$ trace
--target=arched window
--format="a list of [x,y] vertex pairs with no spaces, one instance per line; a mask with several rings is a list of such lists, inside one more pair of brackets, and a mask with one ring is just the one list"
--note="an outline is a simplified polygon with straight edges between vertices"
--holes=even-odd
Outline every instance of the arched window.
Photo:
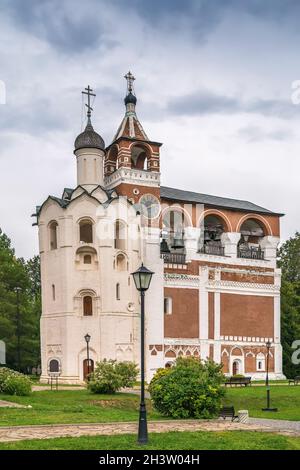
[[185,246],[184,245],[184,227],[189,225],[188,219],[184,212],[180,210],[169,210],[164,213],[163,220],[162,240],[161,247],[162,253],[172,253],[183,254]]
[[49,372],[52,373],[58,373],[59,371],[59,361],[56,359],[51,359],[49,363]]
[[132,147],[131,156],[131,168],[143,170],[147,170],[147,162],[149,161],[150,157],[150,150],[147,148],[140,145],[135,145]]
[[93,314],[93,301],[91,296],[88,295],[83,297],[83,315],[86,316],[92,316]]
[[57,249],[58,244],[57,242],[57,238],[58,224],[56,221],[52,221],[49,226],[50,238],[50,250],[54,250]]
[[263,353],[259,353],[256,358],[256,365],[257,371],[265,371],[265,357]]
[[223,221],[219,216],[213,214],[209,214],[204,219],[204,226],[201,231],[199,243],[199,252],[214,255],[224,255],[224,249],[221,241],[221,237],[224,231],[226,231],[226,227]]
[[127,260],[125,255],[121,253],[119,253],[116,258],[116,267],[117,271],[123,271],[127,270]]
[[91,221],[87,220],[82,220],[79,225],[80,231],[80,242],[89,243],[93,243],[93,225]]
[[127,240],[126,233],[126,224],[123,222],[119,220],[118,219],[115,223],[115,248],[118,249],[122,250],[126,249],[126,238]]
[[86,254],[85,256],[84,254],[83,260],[84,264],[90,264],[92,263],[92,259],[90,254]]
[[116,299],[119,300],[120,300],[120,285],[118,282],[116,285]]
[[265,230],[261,222],[255,219],[249,218],[243,222],[240,228],[241,237],[238,246],[238,257],[243,258],[264,259],[264,253],[261,249],[260,242],[265,235]]

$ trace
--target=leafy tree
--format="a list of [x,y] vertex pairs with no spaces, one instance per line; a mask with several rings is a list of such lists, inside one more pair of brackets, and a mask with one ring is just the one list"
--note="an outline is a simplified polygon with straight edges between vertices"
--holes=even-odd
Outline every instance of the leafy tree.
[[41,307],[40,294],[39,267],[38,256],[27,262],[16,257],[9,238],[0,229],[0,338],[5,341],[7,352],[7,364],[14,369],[19,369],[26,372],[29,367],[33,367],[40,363],[39,342],[39,320]]
[[293,377],[300,374],[300,365],[292,364],[292,355],[294,351],[291,346],[295,340],[300,340],[300,233],[296,232],[294,237],[287,240],[281,247],[278,253],[279,257],[278,264],[282,271],[281,304],[281,340],[283,348],[283,372],[288,377]]
[[289,238],[281,247],[278,252],[279,257],[279,261],[278,263],[282,270],[282,276],[284,280],[291,282],[295,282],[300,281],[300,232],[296,232],[294,237]]

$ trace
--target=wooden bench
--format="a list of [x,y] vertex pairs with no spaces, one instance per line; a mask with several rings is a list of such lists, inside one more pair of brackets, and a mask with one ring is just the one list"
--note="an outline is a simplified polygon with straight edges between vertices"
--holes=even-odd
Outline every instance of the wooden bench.
[[239,386],[245,386],[245,387],[249,385],[251,386],[251,377],[231,377],[225,382],[225,386],[229,385],[232,386],[232,385]]
[[227,418],[231,418],[231,421],[234,421],[238,419],[238,417],[239,416],[235,415],[235,411],[234,406],[231,406],[227,407],[222,407],[219,414],[219,417],[221,417],[225,420]]
[[294,385],[298,385],[300,382],[300,376],[295,376],[295,377],[294,379],[290,379],[289,382],[289,386],[292,382]]

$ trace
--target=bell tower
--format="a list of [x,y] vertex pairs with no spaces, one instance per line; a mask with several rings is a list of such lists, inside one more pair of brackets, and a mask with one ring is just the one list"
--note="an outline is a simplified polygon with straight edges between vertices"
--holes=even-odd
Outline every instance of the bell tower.
[[127,83],[127,92],[124,100],[125,106],[125,115],[111,143],[106,149],[106,154],[104,167],[105,185],[108,189],[114,188],[118,194],[126,196],[134,203],[138,203],[142,195],[151,194],[159,198],[160,196],[160,158],[159,151],[162,144],[149,139],[138,118],[136,112],[137,99],[134,91],[133,84],[135,78],[130,71],[125,76]]

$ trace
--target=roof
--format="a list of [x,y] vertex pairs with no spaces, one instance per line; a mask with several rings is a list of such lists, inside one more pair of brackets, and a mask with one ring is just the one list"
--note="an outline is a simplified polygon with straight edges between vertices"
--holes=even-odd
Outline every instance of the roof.
[[161,186],[160,191],[161,198],[180,201],[193,202],[203,204],[207,206],[211,206],[233,210],[243,211],[250,212],[259,213],[267,215],[274,215],[281,216],[285,214],[280,213],[276,213],[248,201],[241,200],[222,197],[199,193]]

